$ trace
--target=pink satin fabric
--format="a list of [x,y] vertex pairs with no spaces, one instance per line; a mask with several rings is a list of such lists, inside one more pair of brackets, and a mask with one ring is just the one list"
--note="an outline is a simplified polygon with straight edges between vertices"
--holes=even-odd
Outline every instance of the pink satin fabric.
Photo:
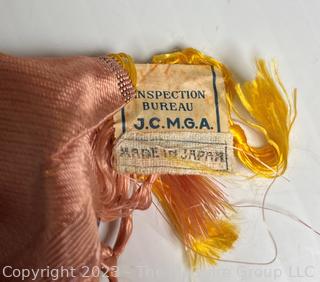
[[[125,71],[111,58],[74,57],[60,58],[25,58],[0,55],[0,206],[0,267],[39,269],[49,267],[53,269],[70,267],[75,268],[76,277],[62,277],[57,281],[98,281],[99,279],[89,272],[89,277],[83,277],[82,273],[88,268],[101,267],[111,276],[115,274],[109,269],[117,260],[132,230],[131,211],[135,208],[143,209],[149,207],[151,199],[150,184],[154,178],[130,193],[130,177],[117,175],[111,168],[111,150],[113,141],[112,114],[118,109],[134,94],[134,90]],[[119,235],[114,248],[101,244],[98,235],[97,219],[110,221],[122,217]],[[51,278],[38,277],[37,281],[51,281]]]

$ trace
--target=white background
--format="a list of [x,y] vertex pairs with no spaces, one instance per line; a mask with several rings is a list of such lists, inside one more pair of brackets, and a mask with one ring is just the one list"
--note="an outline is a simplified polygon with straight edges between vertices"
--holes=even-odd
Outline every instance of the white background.
[[[276,58],[279,64],[281,76],[288,89],[298,87],[298,118],[293,130],[290,160],[286,176],[291,182],[281,179],[274,184],[266,205],[292,212],[319,230],[320,194],[319,168],[320,162],[319,144],[320,92],[320,0],[219,0],[195,1],[181,0],[177,1],[163,0],[154,1],[60,0],[51,1],[39,0],[20,1],[16,0],[0,0],[0,52],[18,55],[98,55],[108,52],[125,52],[132,55],[138,62],[148,62],[153,54],[184,47],[194,47],[226,63],[242,81],[254,77],[254,58],[261,57],[268,59]],[[271,229],[278,246],[278,258],[272,265],[262,266],[222,263],[191,274],[184,264],[181,246],[155,208],[151,207],[148,211],[135,213],[133,236],[119,262],[121,275],[120,282],[133,281],[147,282],[156,281],[182,282],[187,281],[253,282],[272,281],[320,281],[320,238],[304,227],[281,215],[267,213],[267,227],[261,220],[260,211],[252,209],[240,210],[235,220],[241,228],[240,238],[234,250],[224,257],[230,259],[256,261],[269,261],[274,251],[266,230]],[[237,200],[260,202],[268,181],[232,181],[225,179],[227,194],[237,195]]]

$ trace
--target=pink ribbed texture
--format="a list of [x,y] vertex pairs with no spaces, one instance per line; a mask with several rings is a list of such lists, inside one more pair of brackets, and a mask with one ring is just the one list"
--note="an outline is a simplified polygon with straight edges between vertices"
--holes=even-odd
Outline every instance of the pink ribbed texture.
[[[97,166],[93,153],[93,144],[97,131],[105,118],[124,104],[126,96],[134,94],[132,86],[128,85],[127,90],[120,89],[119,80],[127,79],[126,73],[111,59],[83,57],[57,58],[20,58],[0,54],[0,266],[10,265],[14,268],[27,268],[34,269],[41,268],[73,267],[79,270],[83,266],[101,266],[101,252],[104,256],[108,248],[101,249],[97,226],[97,214],[100,209],[99,192],[104,189],[97,176]],[[99,281],[96,277],[84,278],[78,277],[74,279],[60,279],[57,281]]]

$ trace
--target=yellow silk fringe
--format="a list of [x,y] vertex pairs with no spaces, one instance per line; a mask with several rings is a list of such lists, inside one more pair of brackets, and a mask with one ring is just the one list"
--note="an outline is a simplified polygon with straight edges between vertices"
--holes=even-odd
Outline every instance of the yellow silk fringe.
[[[265,62],[261,59],[257,61],[257,75],[255,80],[241,84],[236,83],[232,74],[224,64],[192,48],[188,48],[181,51],[157,55],[153,57],[152,62],[158,64],[188,64],[209,65],[214,67],[220,71],[224,78],[228,108],[228,116],[231,133],[234,137],[235,154],[241,162],[258,176],[267,177],[274,177],[283,174],[287,167],[289,146],[289,135],[291,128],[296,116],[296,89],[294,92],[292,102],[280,79],[277,71],[274,65],[274,74],[276,83],[272,78],[266,67]],[[232,113],[244,124],[256,131],[261,133],[265,140],[265,144],[259,147],[251,146],[248,142],[245,133],[240,124],[236,123]],[[245,118],[244,110],[252,119]]]
[[[258,175],[271,178],[284,174],[287,167],[289,148],[289,134],[296,116],[296,97],[297,93],[295,88],[293,95],[293,99],[291,100],[279,77],[275,64],[273,66],[276,83],[272,78],[266,67],[266,63],[262,60],[257,60],[257,74],[255,80],[236,85],[235,91],[237,96],[228,95],[228,101],[235,113],[242,123],[262,134],[266,141],[264,145],[260,147],[255,147],[249,145],[243,129],[230,118],[230,128],[234,138],[234,145],[237,149],[235,152],[240,161],[246,166]],[[235,97],[239,99],[243,108],[250,114],[252,120],[248,120],[242,116],[234,100]]]
[[[191,48],[177,52],[157,55],[153,57],[152,63],[161,64],[191,64],[210,65],[219,70],[224,78],[230,130],[234,137],[234,151],[241,163],[252,171],[258,176],[267,177],[275,177],[283,174],[287,167],[289,146],[289,134],[296,115],[296,89],[291,100],[280,79],[274,64],[273,71],[274,81],[265,64],[263,60],[257,60],[257,75],[255,80],[241,84],[237,84],[232,74],[227,67],[218,61]],[[194,269],[204,262],[214,264],[222,252],[229,250],[237,238],[237,230],[228,220],[222,218],[227,216],[223,210],[232,210],[226,199],[220,194],[218,187],[203,176],[189,176],[160,176],[153,186],[153,191],[162,205],[173,227],[186,246],[187,256],[192,267]],[[244,131],[235,118],[245,125],[261,134],[265,141],[264,146],[256,147],[249,144]],[[113,56],[128,72],[134,84],[136,83],[136,73],[132,59],[124,54]]]

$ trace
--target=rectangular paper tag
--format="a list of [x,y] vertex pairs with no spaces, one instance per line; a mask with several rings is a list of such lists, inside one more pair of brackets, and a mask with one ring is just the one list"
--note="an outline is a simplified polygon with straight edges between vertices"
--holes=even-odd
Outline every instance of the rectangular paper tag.
[[117,140],[114,150],[115,161],[114,165],[116,170],[121,173],[128,173],[151,174],[155,173],[184,174],[209,174],[218,171],[230,171],[232,162],[232,135],[230,134],[227,120],[224,81],[220,73],[211,66],[195,65],[178,65],[136,64],[138,78],[136,96],[119,112],[114,116],[115,126],[115,136]]

